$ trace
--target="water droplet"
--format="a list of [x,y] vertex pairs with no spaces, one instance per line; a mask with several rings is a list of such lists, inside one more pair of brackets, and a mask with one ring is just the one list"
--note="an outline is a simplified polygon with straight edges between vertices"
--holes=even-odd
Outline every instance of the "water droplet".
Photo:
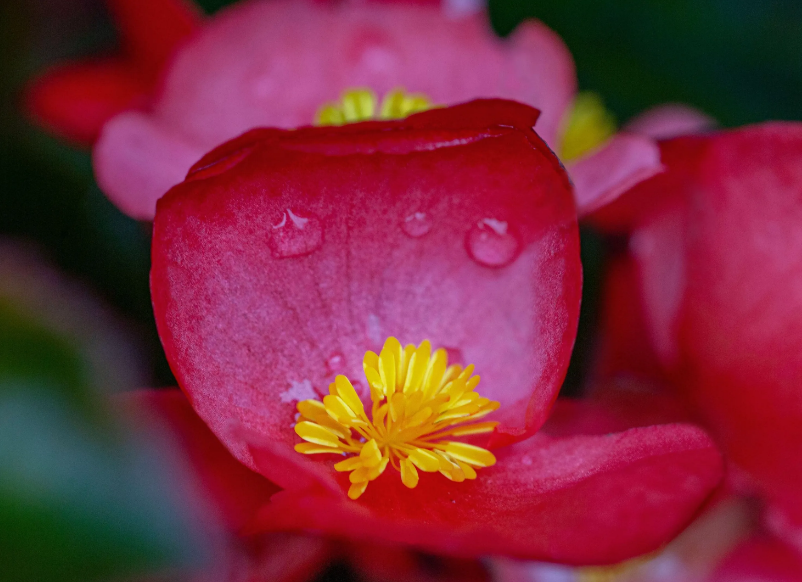
[[532,465],[532,460],[530,456],[526,455],[524,455],[521,460],[521,463],[526,466],[528,466]]
[[421,212],[416,212],[407,216],[402,223],[402,229],[409,237],[417,238],[425,235],[432,229],[432,222],[431,218],[427,213]]
[[327,359],[326,364],[327,371],[331,374],[337,374],[343,369],[345,364],[345,360],[343,354],[339,352],[335,352]]
[[492,218],[485,218],[476,223],[469,231],[466,238],[466,245],[469,255],[479,264],[490,267],[500,267],[510,264],[516,257],[520,249],[520,240],[509,223]]
[[321,246],[323,237],[323,229],[321,221],[315,216],[310,213],[302,214],[287,208],[278,224],[273,225],[270,234],[269,242],[272,253],[275,258],[284,258],[302,256],[312,252]]

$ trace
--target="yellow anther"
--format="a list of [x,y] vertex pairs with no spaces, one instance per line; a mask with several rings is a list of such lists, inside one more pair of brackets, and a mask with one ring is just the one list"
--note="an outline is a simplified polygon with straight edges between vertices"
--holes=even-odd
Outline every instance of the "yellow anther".
[[615,117],[605,108],[601,98],[594,92],[582,92],[577,95],[563,122],[563,128],[559,157],[565,162],[576,160],[606,142],[616,131]]
[[[422,94],[408,94],[401,87],[386,93],[377,111],[377,96],[371,89],[351,89],[344,92],[341,97],[339,102],[327,103],[319,109],[315,117],[315,125],[337,125],[377,119],[402,119],[412,114],[432,108],[433,106],[429,98]],[[396,361],[401,365],[402,361],[399,357]]]
[[369,482],[378,478],[390,463],[398,471],[405,486],[413,488],[419,484],[419,471],[433,473],[438,472],[455,482],[476,478],[476,468],[490,467],[495,463],[494,454],[480,447],[446,439],[466,435],[486,433],[495,430],[496,422],[472,422],[499,408],[499,403],[480,396],[474,391],[480,378],[473,375],[473,366],[448,365],[447,353],[443,348],[432,353],[430,342],[403,346],[397,339],[390,337],[380,353],[366,352],[363,366],[370,390],[372,405],[371,418],[367,415],[362,401],[350,381],[342,375],[336,377],[323,401],[307,400],[298,403],[299,420],[294,431],[306,442],[297,444],[294,450],[304,454],[330,453],[352,455],[334,465],[336,471],[349,473],[349,498],[356,499],[364,493]]

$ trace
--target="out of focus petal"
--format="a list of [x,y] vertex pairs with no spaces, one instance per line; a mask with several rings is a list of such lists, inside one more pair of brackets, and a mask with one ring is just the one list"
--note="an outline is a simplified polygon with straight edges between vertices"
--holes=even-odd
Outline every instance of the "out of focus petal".
[[60,65],[48,71],[29,85],[25,98],[25,106],[38,124],[65,138],[85,146],[91,145],[97,138],[103,126],[109,119],[130,108],[142,106],[146,103],[149,84],[142,79],[130,63],[121,59],[79,62]]
[[663,167],[660,158],[660,150],[656,143],[648,138],[632,134],[619,133],[598,150],[578,160],[569,166],[569,172],[574,185],[577,205],[580,216],[584,216],[609,203],[638,183],[662,171]]
[[204,152],[156,122],[144,113],[131,111],[116,117],[106,125],[94,149],[93,162],[97,180],[102,189],[119,208],[134,218],[151,219],[155,211],[156,201],[174,185],[182,181],[190,167]]
[[695,134],[711,130],[717,126],[716,121],[711,117],[692,107],[681,104],[665,104],[650,109],[630,120],[623,129],[628,132],[638,134],[660,140],[686,135]]

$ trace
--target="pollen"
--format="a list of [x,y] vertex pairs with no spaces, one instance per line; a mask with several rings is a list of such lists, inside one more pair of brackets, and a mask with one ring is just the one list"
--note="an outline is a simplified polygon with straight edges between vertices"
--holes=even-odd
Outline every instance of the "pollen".
[[295,451],[305,454],[335,454],[347,457],[333,466],[337,472],[349,472],[350,487],[347,496],[355,500],[364,493],[369,483],[379,477],[390,465],[397,471],[405,487],[415,488],[419,481],[419,472],[438,472],[452,481],[459,482],[477,477],[477,469],[495,465],[495,456],[487,449],[451,439],[458,437],[492,432],[498,422],[477,421],[498,408],[499,403],[480,396],[475,390],[481,378],[474,373],[474,366],[448,365],[447,351],[441,348],[433,352],[429,341],[403,347],[395,337],[389,337],[378,355],[370,350],[364,356],[363,367],[369,388],[372,405],[369,417],[361,399],[347,377],[338,374],[323,400],[303,400],[296,405],[300,414],[294,431],[306,442],[295,445]]
[[563,131],[559,157],[565,162],[574,161],[600,146],[616,133],[616,120],[605,107],[598,94],[591,92],[582,92],[577,95],[563,122]]
[[433,105],[428,97],[420,93],[410,94],[400,87],[387,93],[379,105],[377,95],[371,89],[352,89],[344,92],[339,102],[325,104],[318,111],[315,119],[316,125],[338,125],[378,119],[384,120],[404,118],[414,113],[430,109]]

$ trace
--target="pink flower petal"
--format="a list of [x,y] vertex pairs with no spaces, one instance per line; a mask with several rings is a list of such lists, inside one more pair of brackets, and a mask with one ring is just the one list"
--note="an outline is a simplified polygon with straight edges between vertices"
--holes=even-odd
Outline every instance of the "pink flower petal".
[[716,126],[715,120],[696,109],[682,104],[666,104],[652,108],[630,120],[624,127],[625,131],[660,140],[686,135],[694,134],[710,130]]
[[655,142],[648,138],[630,134],[619,133],[600,149],[570,165],[569,170],[575,189],[578,211],[582,217],[609,203],[638,183],[662,171],[659,148]]
[[155,211],[156,201],[173,186],[182,181],[191,165],[201,157],[203,151],[162,125],[154,123],[153,119],[144,113],[131,111],[119,115],[105,125],[93,153],[93,162],[98,183],[103,190],[116,205],[130,216],[141,219],[151,219]]

